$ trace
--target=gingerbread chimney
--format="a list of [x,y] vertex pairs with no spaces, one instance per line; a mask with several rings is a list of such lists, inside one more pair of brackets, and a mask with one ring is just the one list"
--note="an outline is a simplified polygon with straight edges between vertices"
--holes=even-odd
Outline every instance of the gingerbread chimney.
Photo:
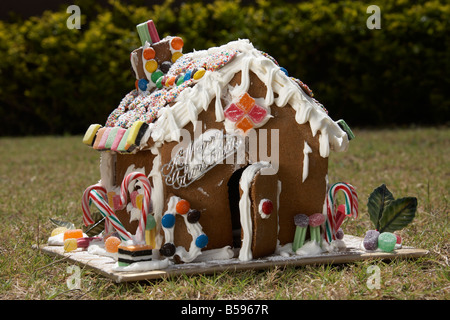
[[140,48],[136,49],[131,53],[130,58],[133,72],[136,78],[136,89],[142,91],[152,91],[156,89],[156,84],[160,78],[166,74],[172,65],[178,58],[182,56],[182,50],[184,43],[180,37],[175,37],[169,36],[160,40],[157,30],[152,20],[147,21],[136,26],[142,45]]

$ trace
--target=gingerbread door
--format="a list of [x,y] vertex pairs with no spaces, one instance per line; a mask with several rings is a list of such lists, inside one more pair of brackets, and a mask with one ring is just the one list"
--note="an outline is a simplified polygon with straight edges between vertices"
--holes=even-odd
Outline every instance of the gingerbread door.
[[240,215],[242,231],[241,237],[242,243],[239,255],[239,259],[245,261],[269,255],[275,252],[277,243],[278,231],[278,196],[281,186],[276,174],[270,175],[261,174],[261,169],[269,167],[269,163],[255,163],[246,168],[241,176],[240,185],[241,198],[239,202]]

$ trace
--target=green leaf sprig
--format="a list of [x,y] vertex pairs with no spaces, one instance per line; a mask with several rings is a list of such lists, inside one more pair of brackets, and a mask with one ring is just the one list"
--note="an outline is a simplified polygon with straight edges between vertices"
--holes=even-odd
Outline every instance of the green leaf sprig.
[[406,197],[395,199],[392,193],[388,189],[385,184],[378,187],[370,194],[367,205],[370,218],[376,228],[380,233],[385,232],[393,232],[397,230],[401,230],[413,221],[417,208],[417,198],[413,197]]

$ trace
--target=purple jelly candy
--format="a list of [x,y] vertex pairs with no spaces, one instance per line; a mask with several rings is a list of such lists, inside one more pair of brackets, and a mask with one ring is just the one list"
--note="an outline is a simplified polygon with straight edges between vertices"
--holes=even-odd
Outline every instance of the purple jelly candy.
[[294,216],[294,222],[296,226],[301,227],[307,227],[309,223],[309,217],[307,215],[303,214],[296,214],[298,215]]
[[366,250],[376,250],[378,247],[378,238],[380,234],[377,230],[368,230],[363,241],[363,245]]
[[342,229],[343,228],[339,228],[336,234],[336,237],[338,240],[342,240],[344,237],[344,233]]
[[316,227],[321,225],[325,222],[325,218],[323,214],[321,213],[317,213],[312,215],[309,217],[309,225],[312,227]]

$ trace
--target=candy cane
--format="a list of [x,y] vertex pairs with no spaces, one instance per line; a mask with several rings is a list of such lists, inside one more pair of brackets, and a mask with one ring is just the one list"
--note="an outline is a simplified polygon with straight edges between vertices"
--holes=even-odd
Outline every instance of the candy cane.
[[[107,197],[105,188],[99,184],[97,184],[87,188],[84,193],[82,202],[83,214],[83,219],[86,226],[94,223],[89,211],[89,201],[92,200],[105,218],[105,231],[107,231],[107,225],[111,224],[122,236],[124,238],[131,239],[129,234],[120,222],[114,212],[106,201]],[[144,196],[142,206],[142,212],[136,235],[136,239],[139,243],[145,240],[145,229],[147,220],[147,216],[150,211],[151,188],[149,180],[143,173],[137,172],[132,172],[126,176],[121,185],[120,200],[118,206],[115,210],[119,210],[124,208],[128,199],[128,192],[130,189],[130,183],[134,180],[138,180],[142,183],[144,191]],[[118,230],[122,228],[122,232]]]
[[[99,196],[100,194],[103,199],[107,199],[107,193],[105,189],[100,183],[87,187],[83,194],[82,199],[83,221],[86,226],[96,223],[92,218],[90,210],[90,204],[92,200],[92,191],[95,190]],[[111,222],[109,218],[102,214],[105,218],[105,234],[109,234],[111,230],[113,230],[114,225]],[[97,206],[97,203],[94,202],[101,213],[102,213],[102,209]]]
[[97,190],[94,189],[89,192],[90,198],[100,211],[101,215],[111,222],[112,226],[116,229],[119,235],[122,240],[131,240],[132,238],[129,232],[125,228],[109,205],[105,199],[106,197],[102,196]]
[[[330,187],[327,193],[326,201],[327,213],[325,225],[325,229],[324,236],[327,242],[331,242],[331,241],[336,239],[336,234],[345,217],[351,216],[356,219],[358,216],[358,197],[355,188],[350,184],[342,182],[338,182]],[[345,215],[336,212],[335,200],[337,192],[343,191],[345,198]]]
[[85,226],[91,225],[92,224],[96,222],[92,219],[92,218],[89,207],[90,203],[90,192],[93,190],[97,190],[98,192],[106,197],[106,189],[99,183],[88,187],[84,192],[82,198],[82,199],[83,221]]
[[130,188],[130,184],[133,180],[137,180],[141,182],[143,186],[144,192],[144,196],[143,200],[140,220],[136,234],[137,239],[136,240],[140,242],[145,240],[145,229],[147,220],[147,216],[151,209],[150,210],[151,201],[150,203],[151,195],[151,188],[150,183],[146,175],[140,172],[133,172],[128,174],[122,182],[121,186],[120,203],[120,207],[123,208],[127,202],[127,198]]

